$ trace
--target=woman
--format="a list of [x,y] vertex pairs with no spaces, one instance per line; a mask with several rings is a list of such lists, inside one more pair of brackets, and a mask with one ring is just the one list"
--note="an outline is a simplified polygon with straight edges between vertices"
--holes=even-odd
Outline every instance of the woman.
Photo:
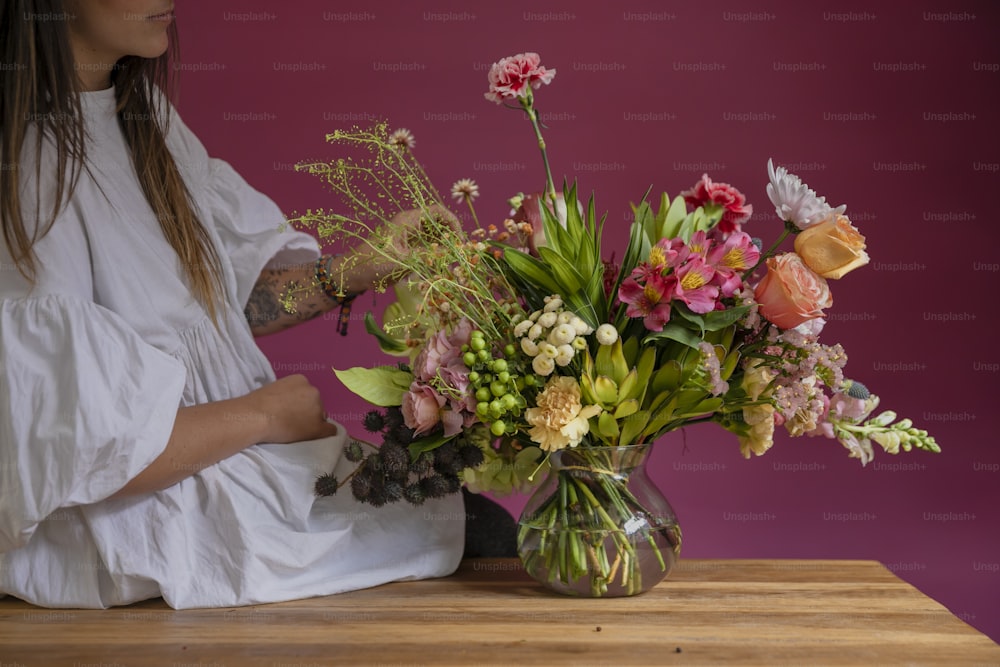
[[[310,491],[316,475],[338,466],[346,438],[343,428],[326,420],[318,391],[302,375],[277,379],[252,338],[298,323],[341,304],[340,293],[362,291],[393,267],[379,266],[357,250],[340,257],[320,257],[313,237],[277,230],[283,216],[272,202],[248,186],[226,163],[212,159],[158,92],[166,77],[173,16],[169,0],[4,0],[0,25],[3,62],[18,65],[0,70],[0,210],[3,232],[0,279],[0,592],[51,607],[106,607],[161,596],[174,608],[241,605],[329,594],[399,579],[442,576],[454,570],[462,554],[464,514],[458,495],[414,507],[367,509],[344,494],[317,500]],[[309,284],[319,276],[322,286],[291,315],[276,305],[289,283]]]

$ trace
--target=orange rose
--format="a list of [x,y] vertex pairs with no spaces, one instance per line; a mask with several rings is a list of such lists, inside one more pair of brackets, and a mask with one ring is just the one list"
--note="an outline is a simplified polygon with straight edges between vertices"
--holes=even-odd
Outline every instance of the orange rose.
[[832,297],[825,279],[817,274],[804,264],[801,258],[795,253],[784,253],[767,260],[767,273],[755,289],[754,298],[758,302],[760,313],[771,322],[782,329],[791,329],[806,321],[823,316],[822,309],[832,306]]
[[865,237],[859,233],[846,216],[834,215],[822,222],[808,227],[796,236],[794,246],[796,251],[808,267],[822,277],[828,279],[839,279],[852,270],[868,263],[870,259],[865,251]]

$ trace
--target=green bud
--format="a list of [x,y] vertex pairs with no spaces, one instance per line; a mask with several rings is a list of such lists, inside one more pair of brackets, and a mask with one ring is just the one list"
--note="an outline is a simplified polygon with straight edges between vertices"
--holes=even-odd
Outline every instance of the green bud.
[[502,370],[497,376],[498,381],[505,384],[509,382],[510,378],[510,374],[507,370]]
[[476,371],[473,371],[469,373],[468,377],[470,381],[471,382],[475,383],[476,382],[480,379],[480,373]]
[[508,393],[499,398],[505,411],[509,411],[517,407],[517,402],[514,396]]
[[507,426],[502,420],[496,420],[491,424],[490,429],[491,433],[496,436],[500,436],[504,434],[506,430]]
[[504,349],[504,352],[507,357],[514,357],[517,351],[513,344],[507,344]]
[[474,351],[479,351],[483,350],[486,346],[485,340],[481,337],[474,337],[470,339],[469,347]]
[[476,356],[479,361],[486,361],[490,358],[490,354],[488,350],[484,349],[480,349],[476,352]]
[[505,383],[497,380],[490,384],[490,390],[494,396],[500,397],[507,392],[507,388]]
[[496,372],[501,373],[507,370],[509,364],[503,359],[497,359],[494,361],[493,370]]
[[483,402],[489,402],[492,398],[492,394],[489,388],[485,387],[481,387],[476,391],[475,395],[478,401]]
[[471,368],[475,365],[476,361],[476,355],[471,352],[467,352],[463,354],[463,362],[467,367]]

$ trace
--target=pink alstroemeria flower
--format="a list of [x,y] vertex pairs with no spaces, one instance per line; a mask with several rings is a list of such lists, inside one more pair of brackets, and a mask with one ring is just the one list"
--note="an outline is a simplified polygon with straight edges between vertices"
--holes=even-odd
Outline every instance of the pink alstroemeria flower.
[[670,283],[675,282],[672,278],[666,279],[654,274],[645,285],[640,285],[635,279],[631,278],[624,280],[619,288],[618,297],[621,302],[628,304],[626,315],[635,318],[642,317],[644,325],[650,331],[662,331],[664,325],[669,321],[671,313],[671,304],[669,296],[671,289]]
[[723,297],[729,297],[742,288],[742,273],[756,265],[760,257],[760,250],[754,245],[750,236],[742,231],[730,235],[724,242],[715,244],[708,253],[707,259],[709,263],[716,268],[715,284],[719,287]]
[[685,303],[695,313],[703,314],[715,310],[720,290],[713,282],[716,272],[715,268],[708,264],[701,255],[692,255],[685,263],[676,269],[676,279],[673,285],[673,297]]

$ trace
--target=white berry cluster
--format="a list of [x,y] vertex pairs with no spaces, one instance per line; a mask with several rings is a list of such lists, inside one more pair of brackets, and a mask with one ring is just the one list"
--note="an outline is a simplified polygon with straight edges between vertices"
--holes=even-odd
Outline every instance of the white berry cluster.
[[584,337],[592,333],[594,329],[576,315],[563,309],[563,301],[557,295],[544,297],[545,305],[543,309],[531,313],[528,318],[515,324],[514,335],[518,340],[522,351],[532,359],[532,368],[535,373],[542,376],[548,376],[559,366],[565,366],[571,363],[577,352],[587,349],[587,343]]

